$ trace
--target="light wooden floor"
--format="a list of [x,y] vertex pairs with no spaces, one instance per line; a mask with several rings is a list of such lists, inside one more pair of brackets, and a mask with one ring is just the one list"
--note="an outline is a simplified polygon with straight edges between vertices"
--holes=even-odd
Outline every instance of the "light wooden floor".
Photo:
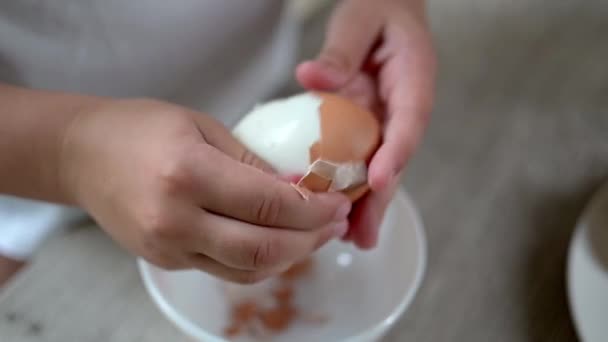
[[[568,311],[564,283],[565,256],[573,225],[587,198],[608,173],[608,1],[492,0],[431,0],[431,11],[441,63],[437,105],[428,135],[405,176],[405,184],[422,210],[429,240],[429,268],[423,286],[411,309],[385,341],[439,342],[443,341],[492,342],[531,341],[576,341]],[[159,314],[142,289],[133,261],[98,232],[90,229],[76,231],[49,242],[35,264],[0,298],[0,341],[20,342],[141,341],[151,342],[186,341]],[[307,33],[305,54],[313,53],[323,28],[316,23]]]

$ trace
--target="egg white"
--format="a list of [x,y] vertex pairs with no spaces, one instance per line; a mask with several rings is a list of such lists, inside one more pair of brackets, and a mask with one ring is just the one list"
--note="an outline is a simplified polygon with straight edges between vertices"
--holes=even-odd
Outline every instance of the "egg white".
[[270,164],[281,174],[304,174],[310,165],[309,152],[310,147],[319,140],[321,135],[320,122],[320,107],[323,99],[313,93],[306,92],[283,99],[275,100],[257,106],[240,120],[232,131],[234,136],[249,149]]

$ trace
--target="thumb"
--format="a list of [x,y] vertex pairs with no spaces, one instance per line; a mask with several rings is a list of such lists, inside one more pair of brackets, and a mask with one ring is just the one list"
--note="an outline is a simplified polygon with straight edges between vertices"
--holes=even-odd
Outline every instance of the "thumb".
[[372,8],[374,1],[352,1],[341,1],[330,20],[324,44],[318,57],[314,60],[302,62],[296,70],[296,76],[299,82],[306,88],[318,90],[333,91],[342,87],[352,79],[362,67],[371,49],[381,33],[382,19],[379,15],[374,16]]

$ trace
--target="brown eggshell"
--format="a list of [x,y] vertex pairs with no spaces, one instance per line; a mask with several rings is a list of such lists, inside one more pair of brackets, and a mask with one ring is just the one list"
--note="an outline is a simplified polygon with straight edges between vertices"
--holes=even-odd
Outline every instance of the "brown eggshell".
[[363,184],[358,186],[342,191],[353,203],[359,199],[365,195],[369,190],[369,188],[368,184]]
[[379,145],[381,137],[380,125],[375,114],[347,99],[337,95],[326,93],[318,93],[322,100],[320,111],[321,138],[320,143],[320,158],[333,162],[368,161],[373,155]]
[[314,173],[309,173],[300,181],[299,185],[313,192],[325,192],[329,190],[332,181]]
[[[362,162],[368,163],[380,144],[381,138],[381,130],[380,125],[375,114],[341,96],[328,93],[320,92],[316,93],[322,101],[319,111],[320,119],[320,140],[311,146],[309,152],[311,163],[319,159],[335,163]],[[313,192],[328,191],[332,180],[320,176],[310,172],[297,184]],[[369,188],[366,183],[343,191],[354,203],[368,192]]]
[[309,159],[311,163],[316,160],[321,156],[321,145],[319,141],[318,141],[312,145],[309,150]]
[[278,332],[286,330],[295,318],[297,314],[297,309],[290,307],[283,307],[281,306],[270,309],[264,311],[260,313],[260,319],[266,329],[274,332]]
[[303,277],[307,275],[311,272],[314,265],[314,261],[313,258],[307,258],[293,265],[287,270],[280,275],[281,279],[288,281],[293,281]]

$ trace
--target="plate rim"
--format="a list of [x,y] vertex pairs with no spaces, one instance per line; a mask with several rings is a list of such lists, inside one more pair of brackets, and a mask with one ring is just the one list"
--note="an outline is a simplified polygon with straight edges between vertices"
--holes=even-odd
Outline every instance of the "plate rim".
[[573,324],[578,338],[583,341],[586,341],[581,321],[580,311],[575,303],[577,296],[574,289],[576,281],[574,274],[575,270],[574,262],[575,254],[579,249],[576,247],[582,244],[588,226],[586,222],[588,218],[600,201],[608,201],[608,181],[604,181],[597,189],[585,205],[575,224],[574,232],[572,233],[567,253],[566,278],[566,285],[568,301],[568,307]]

